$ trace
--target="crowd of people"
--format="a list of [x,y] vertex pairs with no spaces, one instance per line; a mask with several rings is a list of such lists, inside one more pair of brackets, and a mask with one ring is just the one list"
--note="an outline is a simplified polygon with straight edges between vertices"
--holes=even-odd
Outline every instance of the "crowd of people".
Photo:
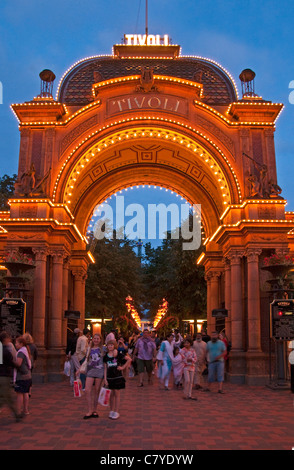
[[[178,330],[172,331],[164,337],[158,337],[156,331],[143,330],[143,332],[135,331],[126,339],[113,329],[104,339],[100,333],[92,335],[88,329],[81,330],[76,328],[68,342],[66,350],[66,362],[69,366],[68,371],[70,385],[74,386],[75,381],[80,381],[82,390],[85,394],[87,403],[87,412],[82,419],[98,418],[99,395],[102,387],[111,390],[109,419],[116,419],[120,418],[120,391],[124,389],[128,380],[134,377],[138,379],[137,387],[143,388],[146,384],[145,376],[149,385],[153,385],[154,376],[158,377],[161,389],[168,391],[174,389],[183,391],[183,400],[197,400],[194,390],[211,391],[211,382],[218,382],[218,393],[224,393],[223,388],[225,365],[228,358],[229,344],[224,333],[212,332],[211,337],[202,332],[196,334],[194,338],[188,335],[183,338]],[[9,406],[17,421],[29,414],[29,402],[32,386],[32,374],[38,355],[33,339],[29,333],[17,337],[13,343],[9,334],[2,330],[0,338],[3,350],[2,364],[0,364],[0,407]]]
[[210,337],[203,332],[198,334],[193,338],[187,335],[183,338],[178,330],[171,332],[164,338],[159,338],[155,332],[147,329],[142,332],[135,332],[128,338],[124,338],[113,330],[108,334],[104,341],[100,334],[95,334],[92,339],[89,330],[74,329],[74,335],[69,342],[66,352],[70,366],[70,384],[73,385],[76,378],[80,379],[82,388],[86,395],[88,409],[84,419],[88,419],[98,417],[98,398],[102,386],[111,389],[109,419],[119,419],[120,395],[120,390],[124,389],[129,378],[138,377],[138,382],[137,386],[141,388],[145,386],[145,372],[148,384],[152,386],[154,374],[158,377],[161,388],[167,391],[171,390],[171,377],[173,377],[173,388],[183,390],[183,400],[198,400],[192,390],[210,391],[211,383],[215,381],[218,383],[218,393],[224,393],[223,388],[225,365],[228,358],[229,344],[225,334],[220,334],[216,331],[212,332]]

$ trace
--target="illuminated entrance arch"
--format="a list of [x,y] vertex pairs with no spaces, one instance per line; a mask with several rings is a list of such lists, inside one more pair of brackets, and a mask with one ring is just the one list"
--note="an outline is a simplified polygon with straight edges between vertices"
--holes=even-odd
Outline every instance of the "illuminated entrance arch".
[[80,311],[79,327],[83,327],[85,310],[85,283],[88,265],[94,261],[87,248],[86,230],[95,206],[122,188],[143,184],[167,187],[181,195],[192,204],[201,204],[202,220],[206,237],[202,256],[197,261],[205,267],[207,286],[207,315],[209,332],[215,328],[214,309],[225,307],[228,311],[226,331],[232,343],[229,376],[233,382],[263,383],[267,376],[268,296],[263,290],[264,272],[260,268],[264,256],[273,251],[285,253],[293,250],[294,216],[284,211],[286,202],[277,183],[274,139],[275,123],[284,105],[267,101],[256,95],[238,97],[237,86],[228,72],[220,65],[206,58],[180,56],[180,47],[161,41],[149,41],[151,45],[141,45],[141,36],[130,43],[115,45],[111,56],[92,56],[75,63],[61,78],[55,99],[47,93],[24,103],[11,105],[18,120],[21,135],[18,178],[9,211],[0,213],[0,255],[18,249],[31,251],[35,259],[35,278],[27,313],[28,325],[41,352],[39,375],[55,379],[60,376],[67,324],[64,312],[69,310]]
[[149,126],[147,127],[136,127],[111,134],[88,147],[87,151],[73,153],[63,166],[54,186],[54,197],[70,207],[80,231],[84,234],[87,223],[86,213],[91,211],[95,205],[122,188],[140,184],[163,186],[173,190],[187,199],[191,204],[197,203],[202,205],[207,227],[207,233],[212,235],[219,225],[221,216],[231,202],[239,202],[240,186],[235,173],[228,161],[224,159],[222,154],[215,149],[216,157],[206,148],[187,136],[163,127]]

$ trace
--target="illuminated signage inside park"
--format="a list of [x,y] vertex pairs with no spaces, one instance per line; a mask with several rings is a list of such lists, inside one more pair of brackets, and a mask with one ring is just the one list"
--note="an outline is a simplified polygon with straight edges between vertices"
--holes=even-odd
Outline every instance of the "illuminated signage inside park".
[[136,45],[143,46],[145,45],[150,46],[154,45],[157,46],[162,45],[166,46],[170,45],[169,38],[168,34],[163,36],[157,35],[149,35],[143,34],[145,35],[137,34],[125,34],[124,36],[126,45]]

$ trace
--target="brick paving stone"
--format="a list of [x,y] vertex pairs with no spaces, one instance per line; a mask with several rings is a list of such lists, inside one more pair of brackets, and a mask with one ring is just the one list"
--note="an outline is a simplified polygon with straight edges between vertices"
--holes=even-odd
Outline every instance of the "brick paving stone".
[[82,420],[87,408],[85,396],[74,398],[72,389],[66,379],[60,383],[34,384],[32,398],[30,402],[30,414],[22,421],[16,424],[9,410],[4,408],[0,414],[0,450],[87,450],[200,450],[290,450],[294,444],[294,427],[293,394],[289,391],[277,392],[262,386],[258,387],[243,385],[224,384],[225,395],[217,394],[215,385],[210,392],[194,392],[199,401],[183,401],[183,392],[178,390],[165,391],[159,390],[156,378],[153,385],[137,388],[137,378],[127,380],[127,389],[121,392],[121,418],[115,421],[108,419],[109,408],[100,407],[99,419]]

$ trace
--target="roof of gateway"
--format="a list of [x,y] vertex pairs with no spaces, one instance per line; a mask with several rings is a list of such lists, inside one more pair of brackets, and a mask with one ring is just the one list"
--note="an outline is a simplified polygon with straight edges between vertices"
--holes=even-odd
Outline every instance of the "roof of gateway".
[[211,106],[215,106],[226,105],[237,100],[237,93],[233,80],[225,70],[216,63],[203,58],[181,56],[174,59],[146,58],[126,58],[122,59],[111,56],[99,56],[85,59],[79,62],[69,69],[62,78],[58,92],[58,100],[66,105],[79,106],[84,106],[92,102],[94,99],[92,92],[92,85],[97,82],[119,77],[134,75],[140,75],[142,67],[152,67],[155,75],[165,75],[198,82],[203,84],[203,93],[202,102]]

